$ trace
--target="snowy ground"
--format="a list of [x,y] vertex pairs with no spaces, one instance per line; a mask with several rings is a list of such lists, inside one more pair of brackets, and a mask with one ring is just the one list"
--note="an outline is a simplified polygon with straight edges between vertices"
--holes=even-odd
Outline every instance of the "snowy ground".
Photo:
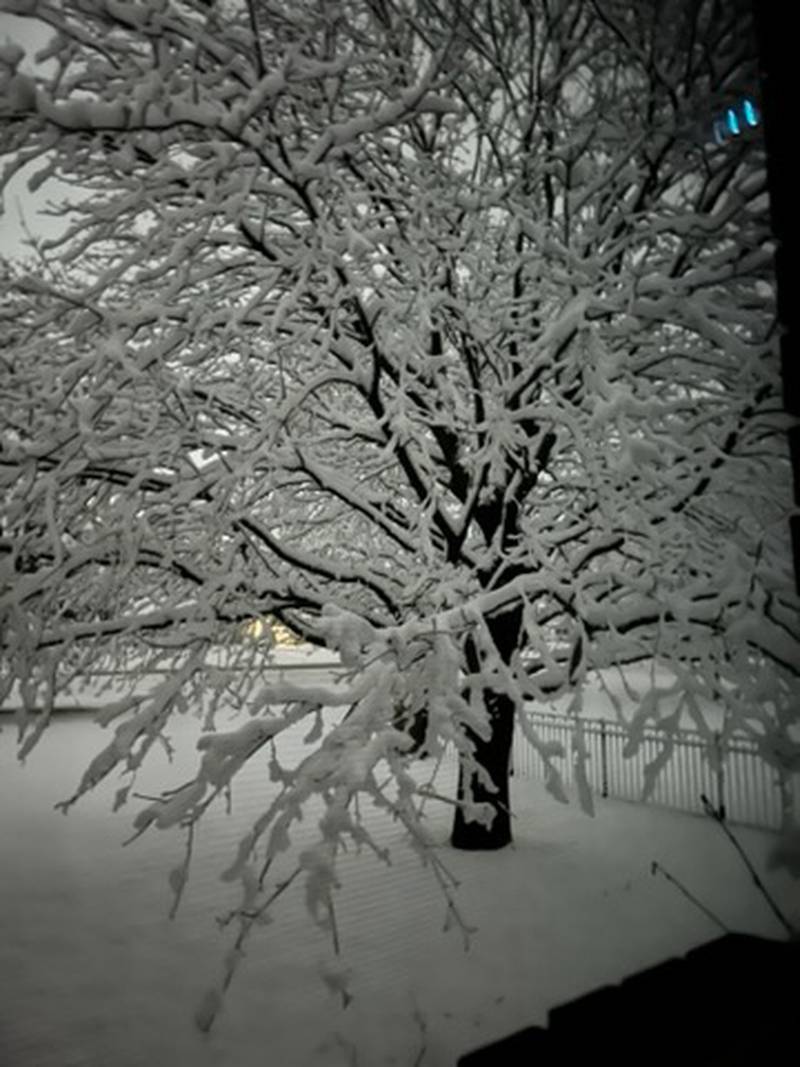
[[[0,1063],[13,1067],[336,1067],[340,1065],[450,1067],[461,1053],[525,1025],[545,1023],[548,1009],[601,984],[611,982],[717,935],[719,930],[662,878],[649,875],[655,858],[731,927],[777,937],[778,928],[719,829],[703,819],[606,800],[593,820],[552,800],[537,782],[515,777],[516,845],[498,854],[462,854],[443,846],[440,854],[461,883],[457,896],[466,919],[478,930],[467,953],[457,930],[443,931],[444,903],[435,884],[389,821],[374,824],[383,841],[392,846],[393,867],[388,870],[369,855],[346,857],[337,914],[355,999],[345,1012],[320,979],[320,968],[330,961],[330,943],[309,922],[300,892],[278,904],[273,925],[260,929],[229,992],[224,1012],[209,1037],[193,1029],[192,1014],[205,990],[217,980],[228,940],[213,921],[233,901],[217,876],[236,840],[237,830],[259,811],[262,781],[255,766],[235,795],[234,815],[214,817],[200,839],[198,861],[181,914],[170,923],[166,877],[181,853],[179,837],[164,832],[121,848],[133,812],[108,813],[111,790],[90,798],[66,817],[52,811],[52,803],[68,794],[91,753],[107,738],[86,716],[63,715],[23,770],[14,761],[11,730],[0,733],[0,914],[4,926],[0,946]],[[143,791],[186,779],[193,739],[188,725],[179,732],[177,767],[156,766],[140,784]],[[800,920],[797,885],[781,872],[768,877],[779,899]],[[770,835],[741,831],[740,838],[763,867]],[[446,841],[449,814],[430,809],[440,840]]]

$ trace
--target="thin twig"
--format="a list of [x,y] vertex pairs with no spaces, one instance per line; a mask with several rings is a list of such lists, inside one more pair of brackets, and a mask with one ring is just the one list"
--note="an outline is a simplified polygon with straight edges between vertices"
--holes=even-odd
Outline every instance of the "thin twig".
[[260,41],[257,15],[254,7],[253,0],[247,0],[248,17],[252,36],[254,54],[256,61],[256,67],[259,78],[263,79],[265,75],[265,63]]
[[177,869],[178,873],[177,886],[171,882],[175,895],[169,915],[170,919],[174,919],[177,915],[188,879],[193,853],[195,822],[191,821],[188,826],[185,856],[182,865]]
[[341,955],[341,948],[333,898],[332,894],[329,891],[327,901],[327,906],[330,920],[332,940],[334,952],[337,957]]
[[697,898],[675,877],[656,861],[653,861],[651,865],[651,874],[661,873],[664,878],[676,887],[687,899],[704,913],[713,923],[721,928],[724,933],[730,933],[731,929]]
[[421,1046],[414,1060],[413,1067],[420,1067],[426,1055],[427,1049],[427,1023],[412,995],[413,1005],[412,1017],[419,1028],[421,1037]]
[[775,916],[791,938],[796,937],[798,933],[796,929],[783,913],[767,888],[738,840],[730,829],[725,820],[723,813],[712,805],[705,794],[701,794],[701,800],[705,811],[721,828],[735,849],[745,865],[757,889],[762,895]]

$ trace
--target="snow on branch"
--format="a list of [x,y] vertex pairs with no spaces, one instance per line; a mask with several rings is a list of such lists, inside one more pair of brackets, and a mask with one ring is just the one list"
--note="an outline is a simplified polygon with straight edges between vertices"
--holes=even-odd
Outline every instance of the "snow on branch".
[[[28,752],[63,695],[110,663],[130,666],[133,690],[106,710],[114,731],[71,800],[122,770],[121,804],[131,795],[136,769],[155,744],[167,744],[170,717],[194,707],[205,725],[193,780],[148,801],[137,830],[182,827],[188,850],[172,881],[177,900],[187,877],[194,829],[208,807],[230,792],[247,762],[264,760],[264,804],[226,872],[242,883],[236,951],[289,885],[303,884],[314,915],[334,935],[338,856],[353,843],[386,857],[363,812],[373,806],[397,819],[456,908],[423,814],[425,803],[449,803],[462,846],[510,841],[509,755],[515,720],[544,761],[550,793],[564,799],[563,753],[545,742],[526,712],[558,699],[571,702],[578,792],[588,807],[581,699],[589,679],[634,666],[670,672],[669,697],[708,734],[707,707],[720,712],[724,730],[766,738],[763,752],[793,752],[798,701],[797,606],[787,547],[793,488],[782,417],[771,238],[760,128],[736,145],[710,146],[687,134],[757,70],[740,11],[701,1],[685,19],[652,22],[637,7],[603,21],[585,3],[397,6],[381,14],[354,0],[335,5],[198,5],[18,0],[8,10],[35,15],[57,31],[44,62],[30,67],[13,46],[0,50],[6,175],[34,164],[36,196],[70,195],[67,224],[24,265],[2,264],[0,401],[0,690],[14,702]],[[264,676],[276,664],[270,633],[278,622],[340,663],[336,679],[306,686]],[[666,699],[651,678],[650,696],[627,687],[617,715],[634,747]],[[459,765],[455,796],[445,796],[427,768],[447,754]],[[293,854],[298,820],[313,811],[319,833],[302,856]],[[283,755],[285,737],[309,723],[302,759]],[[246,718],[217,734],[218,714],[236,710]],[[708,62],[723,39],[725,63]]]

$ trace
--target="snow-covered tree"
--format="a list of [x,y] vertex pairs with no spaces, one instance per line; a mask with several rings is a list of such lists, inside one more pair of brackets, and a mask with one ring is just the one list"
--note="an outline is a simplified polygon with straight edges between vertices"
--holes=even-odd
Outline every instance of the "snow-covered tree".
[[[575,769],[583,802],[591,807],[579,726],[582,688],[593,673],[642,661],[669,667],[675,682],[642,695],[632,716],[619,707],[635,749],[645,724],[660,723],[666,761],[680,716],[688,712],[712,744],[707,705],[724,708],[723,736],[748,730],[779,769],[792,764],[800,666],[786,524],[791,498],[775,345],[771,252],[761,131],[715,144],[712,120],[756,84],[746,4],[690,0],[338,0],[140,0],[4,0],[4,9],[49,23],[55,34],[31,75],[12,44],[1,50],[5,179],[26,167],[32,189],[56,179],[77,189],[66,233],[38,249],[47,271],[19,271],[2,311],[14,324],[0,361],[3,692],[20,685],[23,753],[40,735],[59,687],[113,657],[144,671],[166,657],[175,668],[155,690],[114,703],[103,715],[115,733],[80,782],[76,797],[115,771],[128,783],[174,713],[203,701],[207,730],[196,780],[138,813],[137,828],[193,823],[243,764],[289,725],[308,717],[318,746],[298,768],[273,763],[264,812],[233,863],[251,907],[264,885],[251,873],[286,849],[295,817],[313,795],[327,804],[318,847],[303,858],[311,902],[326,905],[337,848],[345,836],[368,839],[353,803],[359,793],[392,810],[421,842],[410,731],[423,729],[429,751],[455,745],[462,766],[452,843],[465,848],[497,848],[510,841],[509,760],[515,717],[547,761],[551,791],[560,796],[559,751],[543,743],[521,712],[533,703],[572,693]],[[239,639],[243,622],[270,616],[339,653],[348,676],[337,689],[303,690],[263,680],[269,647]],[[215,709],[239,703],[248,716],[238,732],[214,733]]]

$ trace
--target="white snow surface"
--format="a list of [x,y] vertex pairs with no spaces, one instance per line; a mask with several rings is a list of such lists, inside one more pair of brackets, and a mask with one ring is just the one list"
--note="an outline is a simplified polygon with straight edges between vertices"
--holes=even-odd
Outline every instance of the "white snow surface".
[[[109,814],[116,782],[106,783],[64,817],[52,805],[72,792],[84,766],[108,737],[88,716],[60,715],[24,768],[15,763],[12,729],[0,733],[0,908],[4,929],[0,944],[0,1062],[18,1067],[250,1067],[335,1067],[353,1064],[452,1067],[462,1053],[527,1025],[545,1024],[549,1008],[718,936],[719,929],[649,867],[655,859],[732,928],[778,937],[781,932],[719,828],[707,820],[618,801],[599,801],[594,819],[554,801],[538,781],[514,777],[515,845],[496,854],[458,853],[446,844],[451,812],[431,803],[431,831],[445,864],[461,883],[456,898],[465,921],[476,929],[467,952],[458,928],[443,930],[446,906],[434,880],[388,817],[366,813],[367,823],[393,860],[388,868],[367,852],[344,857],[336,902],[343,957],[334,959],[328,937],[310,922],[302,891],[288,893],[275,905],[273,923],[255,930],[213,1031],[203,1036],[192,1022],[206,992],[218,984],[233,935],[213,921],[236,902],[235,890],[218,876],[232,858],[240,835],[274,792],[264,760],[247,766],[235,784],[233,813],[211,809],[198,835],[195,863],[178,917],[170,922],[168,875],[183,859],[182,836],[177,830],[150,831],[126,848],[135,806]],[[135,788],[146,795],[189,778],[200,725],[185,717],[171,730],[177,751],[172,767],[165,759],[142,773]],[[800,918],[797,886],[783,870],[767,874],[770,887],[796,920]],[[764,832],[738,830],[738,836],[762,870],[773,838]],[[302,755],[306,723],[279,740],[288,755]],[[292,838],[295,856],[317,831],[314,818],[299,827],[309,838]],[[453,764],[442,768],[442,790],[449,793],[456,773]],[[344,1011],[338,991],[344,982],[354,998]]]

